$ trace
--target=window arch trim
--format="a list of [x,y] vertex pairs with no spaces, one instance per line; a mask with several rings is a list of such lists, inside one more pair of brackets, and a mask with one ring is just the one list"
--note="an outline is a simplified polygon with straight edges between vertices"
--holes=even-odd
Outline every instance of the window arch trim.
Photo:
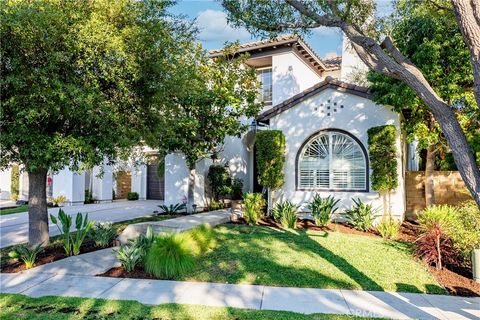
[[[357,137],[353,135],[349,132],[341,129],[332,128],[328,128],[317,131],[306,138],[300,147],[297,151],[295,163],[295,189],[298,191],[312,191],[335,192],[369,192],[370,184],[370,170],[369,159],[367,151],[365,147],[361,141]],[[300,157],[303,151],[306,146],[312,139],[321,134],[329,132],[337,132],[343,134],[347,136],[357,143],[361,150],[364,156],[365,162],[365,189],[358,189],[354,190],[333,188],[304,188],[300,187],[299,181],[300,169],[299,171],[300,161]]]

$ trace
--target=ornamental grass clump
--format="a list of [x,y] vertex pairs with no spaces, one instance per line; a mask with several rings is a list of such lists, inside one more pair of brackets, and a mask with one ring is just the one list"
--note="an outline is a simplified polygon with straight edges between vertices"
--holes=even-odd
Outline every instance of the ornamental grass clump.
[[195,264],[195,249],[192,245],[194,242],[193,238],[187,233],[182,233],[180,234],[173,234],[163,235],[156,237],[153,243],[147,252],[144,263],[145,271],[152,274],[156,277],[162,279],[173,279],[179,276],[187,273],[192,270]]
[[344,215],[348,223],[353,227],[358,230],[366,232],[372,227],[375,214],[378,209],[374,209],[372,205],[362,202],[360,198],[351,200],[355,203],[354,204],[351,209],[345,211]]
[[189,234],[193,241],[192,245],[195,255],[199,255],[203,254],[216,246],[215,235],[214,231],[212,227],[206,224],[199,225],[200,226],[188,231],[188,236]]
[[282,202],[278,202],[272,210],[272,214],[275,220],[281,224],[283,228],[296,229],[297,225],[297,215],[298,207],[290,201],[286,201]]
[[246,193],[244,197],[245,207],[244,213],[244,217],[246,221],[249,225],[256,225],[263,215],[263,210],[266,204],[264,197],[261,193]]
[[310,211],[312,216],[314,219],[316,225],[320,226],[324,226],[328,225],[331,221],[331,217],[338,209],[337,205],[340,200],[331,195],[323,199],[319,194],[315,194],[312,200],[307,207]]

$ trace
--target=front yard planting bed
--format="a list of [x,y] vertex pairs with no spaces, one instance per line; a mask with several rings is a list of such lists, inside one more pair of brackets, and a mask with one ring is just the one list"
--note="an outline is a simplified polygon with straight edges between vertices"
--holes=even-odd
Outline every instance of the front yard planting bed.
[[[62,244],[62,237],[59,235],[50,238],[50,243],[44,250],[44,251],[38,254],[35,266],[39,266],[69,257],[65,253]],[[1,259],[0,272],[5,273],[14,273],[26,270],[24,263],[21,260],[9,258],[8,253],[14,248],[12,247],[1,249]],[[160,221],[174,218],[180,215],[152,215],[114,223],[112,225],[116,228],[117,236],[130,224],[135,224],[135,223]],[[83,243],[80,250],[80,254],[101,250],[113,246],[113,241],[108,247],[99,247],[95,246],[94,242],[88,239],[86,239]]]
[[[192,273],[174,279],[181,280],[243,284],[259,284],[277,286],[323,288],[335,288],[386,291],[421,292],[445,294],[445,290],[428,271],[426,266],[413,258],[410,253],[411,244],[392,241],[384,241],[375,235],[365,236],[334,231],[336,227],[330,227],[330,231],[300,229],[296,230],[285,230],[262,226],[250,226],[235,224],[227,224],[214,228],[217,247],[200,257]],[[128,274],[118,267],[107,272],[103,276],[147,278],[152,277],[137,269]]]
[[28,205],[24,204],[26,205],[21,205],[16,207],[10,208],[0,209],[0,215],[5,215],[19,213],[27,212],[28,210]]
[[164,320],[175,319],[190,319],[200,320],[204,319],[233,320],[254,320],[258,319],[287,320],[345,320],[349,319],[353,320],[368,319],[359,317],[343,315],[315,314],[307,315],[290,312],[242,309],[219,307],[212,307],[192,305],[166,304],[155,306],[149,306],[133,301],[56,297],[30,298],[22,295],[10,294],[0,294],[0,313],[3,319],[76,319],[152,319],[160,319]]

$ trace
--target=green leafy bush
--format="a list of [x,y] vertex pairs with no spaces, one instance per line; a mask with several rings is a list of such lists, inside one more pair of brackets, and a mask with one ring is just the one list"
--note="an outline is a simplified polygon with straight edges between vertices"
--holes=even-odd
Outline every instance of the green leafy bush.
[[30,269],[34,267],[35,266],[35,262],[38,254],[44,250],[44,249],[41,244],[40,244],[29,249],[27,246],[23,245],[16,246],[13,250],[8,253],[9,257],[22,260],[25,264],[26,269]]
[[280,223],[282,227],[287,228],[296,229],[297,223],[297,215],[298,207],[290,201],[286,201],[282,202],[278,202],[272,210],[272,214],[275,220]]
[[127,200],[138,200],[139,198],[139,194],[136,192],[128,192],[127,195]]
[[355,203],[351,209],[345,211],[344,215],[348,223],[356,229],[363,231],[368,231],[372,227],[375,214],[377,210],[374,210],[372,205],[362,202],[360,198],[351,200]]
[[193,250],[196,255],[200,255],[206,252],[210,249],[216,246],[216,244],[214,231],[212,227],[206,224],[199,225],[200,226],[188,231],[188,233],[194,242],[195,249]]
[[146,271],[161,279],[172,279],[181,275],[187,273],[193,269],[195,262],[195,256],[194,249],[192,246],[193,240],[189,234],[185,233],[183,234],[175,234],[163,235],[156,237],[152,245],[147,252],[144,264]]
[[398,185],[397,162],[396,135],[394,125],[383,125],[368,129],[368,145],[370,164],[372,171],[371,177],[373,190],[382,191],[389,191],[396,188]]
[[448,230],[449,235],[453,240],[455,249],[464,257],[466,261],[470,261],[472,250],[480,248],[480,211],[473,200],[470,200],[462,203],[455,212],[455,227]]
[[257,224],[263,215],[263,209],[266,204],[264,197],[261,193],[246,193],[244,196],[245,208],[244,213],[244,217],[247,223],[251,225]]
[[225,165],[219,164],[214,164],[209,167],[209,170],[207,176],[214,200],[217,201],[229,195],[232,191],[231,186],[232,183],[230,175]]
[[136,243],[129,243],[131,244],[121,245],[116,251],[116,256],[125,270],[125,271],[130,272],[134,270],[137,265],[142,261],[144,254],[143,249]]
[[172,204],[168,206],[164,205],[160,205],[158,206],[161,210],[162,208],[162,214],[171,215],[173,215],[181,211],[185,211],[186,209],[186,205],[182,203],[178,203],[176,204]]
[[241,200],[243,197],[243,180],[238,178],[234,178],[236,179],[233,179],[231,187],[231,199],[234,200]]
[[72,223],[72,217],[68,215],[60,208],[58,215],[58,220],[52,213],[50,216],[52,222],[56,225],[62,236],[64,250],[67,255],[78,255],[80,252],[80,248],[86,236],[95,223],[94,221],[88,221],[88,212],[83,219],[82,213],[77,213],[75,221],[76,232],[73,236],[70,230]]
[[391,216],[389,215],[385,215],[387,216],[383,216],[381,221],[380,222],[376,227],[377,230],[380,235],[385,239],[394,239],[397,237],[400,230],[400,222],[395,219]]
[[101,247],[103,248],[109,246],[116,236],[117,235],[116,230],[112,223],[108,222],[103,223],[99,223],[94,225],[88,234],[88,238],[94,242],[96,247]]
[[319,194],[315,194],[312,200],[307,207],[310,211],[314,219],[316,225],[323,226],[328,225],[331,221],[331,216],[336,212],[338,208],[336,206],[340,200],[331,195],[323,199]]
[[208,204],[208,209],[209,211],[213,211],[223,209],[225,208],[225,205],[221,202],[213,200]]
[[19,191],[19,184],[20,174],[19,165],[12,165],[11,172],[11,188],[10,186],[11,196],[12,200],[16,201],[18,199]]
[[283,172],[285,157],[285,137],[282,131],[278,130],[264,130],[256,133],[255,148],[256,146],[256,155],[258,171],[258,181],[261,185],[274,190],[280,188],[284,183],[284,172]]

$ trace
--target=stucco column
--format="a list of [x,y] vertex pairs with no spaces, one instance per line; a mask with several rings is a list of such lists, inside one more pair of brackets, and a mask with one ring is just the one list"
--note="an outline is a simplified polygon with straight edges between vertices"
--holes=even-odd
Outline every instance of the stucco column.
[[92,175],[91,179],[93,179],[92,188],[92,198],[97,202],[112,202],[113,198],[113,170],[112,166],[105,164],[99,166],[95,166],[92,171]]
[[57,197],[62,195],[66,197],[67,199],[64,205],[69,206],[76,205],[80,205],[84,204],[85,198],[85,172],[77,173],[68,169],[69,168],[65,168],[52,176],[52,197]]
[[8,168],[0,172],[0,200],[10,200],[11,196],[11,168]]
[[146,200],[147,177],[147,165],[143,164],[132,168],[131,175],[131,191],[133,192],[137,192],[139,196],[139,200]]

